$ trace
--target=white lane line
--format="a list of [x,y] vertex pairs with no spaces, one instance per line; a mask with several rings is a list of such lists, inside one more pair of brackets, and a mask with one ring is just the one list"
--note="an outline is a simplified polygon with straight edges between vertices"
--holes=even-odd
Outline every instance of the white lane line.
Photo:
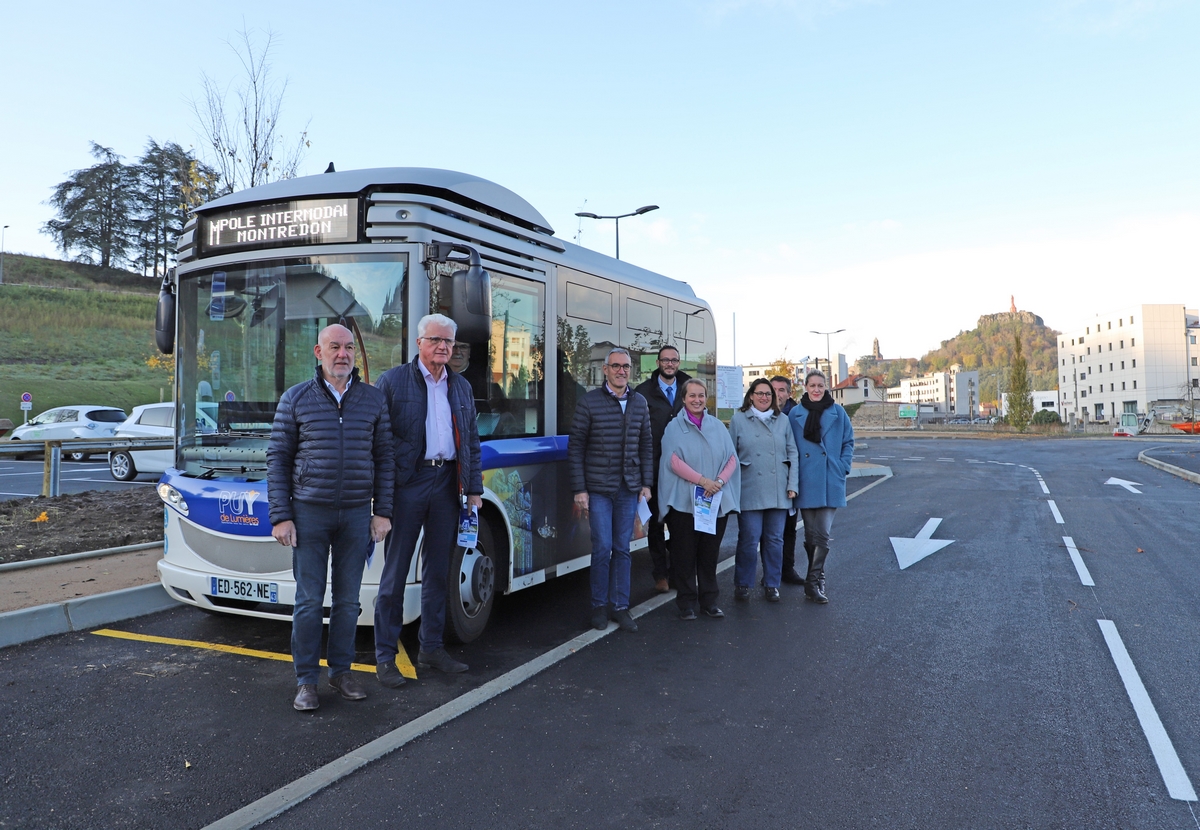
[[1109,650],[1147,740],[1171,799],[1197,802],[1197,795],[1188,777],[1118,632],[1114,623],[1109,620],[1097,620]]
[[905,458],[901,460],[908,461],[919,461],[924,460],[924,457],[908,457],[910,458]]
[[988,462],[974,459],[968,459],[967,463],[972,464],[983,464]]
[[883,460],[888,460],[894,458],[891,456],[877,456],[873,458],[875,458]]
[[1060,524],[1066,524],[1054,501],[1052,500],[1046,500],[1049,506],[1057,523]]
[[1043,480],[1039,478],[1038,481],[1045,495],[1049,495],[1050,491]]
[[1070,557],[1076,569],[1082,585],[1094,587],[1095,584],[1074,542],[1072,537],[1064,536],[1063,540],[1067,548]]
[[953,458],[938,458],[937,461],[942,462],[953,462],[956,460]]

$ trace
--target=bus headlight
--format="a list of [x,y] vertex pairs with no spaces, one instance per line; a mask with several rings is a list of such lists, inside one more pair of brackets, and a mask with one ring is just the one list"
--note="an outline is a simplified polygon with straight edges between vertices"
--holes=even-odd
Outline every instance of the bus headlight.
[[157,492],[163,502],[179,511],[182,515],[187,516],[189,512],[188,505],[179,491],[171,485],[164,483],[158,485]]

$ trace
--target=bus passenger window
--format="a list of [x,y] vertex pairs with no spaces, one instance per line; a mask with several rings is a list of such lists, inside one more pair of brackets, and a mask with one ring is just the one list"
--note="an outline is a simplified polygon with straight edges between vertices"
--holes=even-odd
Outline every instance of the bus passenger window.
[[471,383],[477,407],[480,438],[529,436],[542,434],[544,421],[542,409],[544,396],[543,357],[545,339],[544,320],[544,286],[536,282],[492,272],[492,315],[491,338],[485,342],[456,342],[450,365]]

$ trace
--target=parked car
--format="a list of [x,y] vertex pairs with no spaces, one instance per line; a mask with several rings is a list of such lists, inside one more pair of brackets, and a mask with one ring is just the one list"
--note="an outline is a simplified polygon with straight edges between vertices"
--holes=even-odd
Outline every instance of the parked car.
[[[40,454],[43,449],[39,442],[77,438],[87,438],[104,439],[112,436],[117,426],[128,418],[125,411],[119,408],[102,406],[77,405],[52,408],[41,413],[22,426],[16,427],[12,433],[12,441],[26,441],[34,443],[29,454]],[[91,453],[87,451],[73,451],[64,454],[69,460],[80,461],[88,460]]]
[[[158,403],[136,406],[128,418],[116,428],[115,438],[173,438],[175,433],[174,403]],[[162,473],[173,465],[173,451],[169,449],[156,450],[117,450],[109,454],[110,473],[116,480],[131,481],[140,473]]]

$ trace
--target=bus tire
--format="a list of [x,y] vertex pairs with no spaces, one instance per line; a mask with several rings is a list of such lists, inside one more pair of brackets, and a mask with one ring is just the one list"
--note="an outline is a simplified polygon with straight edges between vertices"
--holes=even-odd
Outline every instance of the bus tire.
[[477,544],[473,550],[456,545],[451,555],[447,588],[446,636],[452,642],[469,643],[481,636],[489,622],[500,580],[498,570],[502,560],[494,543],[488,522],[481,519]]

